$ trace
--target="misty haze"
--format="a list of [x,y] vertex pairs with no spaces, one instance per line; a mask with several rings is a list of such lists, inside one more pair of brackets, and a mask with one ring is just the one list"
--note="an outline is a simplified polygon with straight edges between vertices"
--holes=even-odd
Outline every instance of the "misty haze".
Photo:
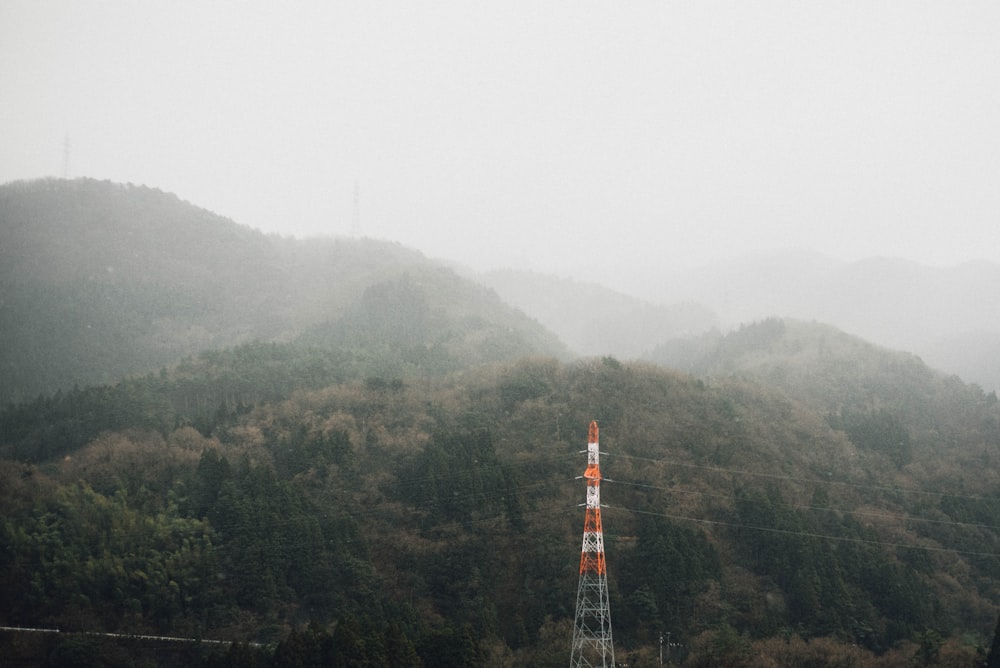
[[1000,6],[995,3],[640,3],[635,6],[432,3],[154,4],[8,0],[0,12],[0,387],[0,655],[6,665],[481,666],[612,665],[647,666],[1000,666],[1000,533],[1000,125]]

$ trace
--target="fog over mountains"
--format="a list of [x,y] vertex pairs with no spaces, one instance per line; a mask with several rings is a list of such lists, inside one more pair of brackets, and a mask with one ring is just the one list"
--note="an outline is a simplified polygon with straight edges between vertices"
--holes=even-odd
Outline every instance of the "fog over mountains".
[[[252,340],[288,340],[345,310],[365,287],[407,272],[449,272],[445,265],[398,245],[368,240],[297,240],[264,235],[156,190],[85,180],[53,181],[11,183],[0,190],[0,248],[5,366],[9,379],[26,379],[22,391],[7,390],[7,399],[87,382],[107,382],[124,374],[149,371],[198,350]],[[666,266],[635,283],[635,266],[595,273],[592,283],[535,272],[458,270],[555,334],[572,354],[643,358],[667,343],[777,316],[826,323],[879,345],[915,353],[932,366],[990,390],[1000,389],[1000,266],[983,260],[952,267],[929,267],[898,258],[873,258],[848,264],[817,253],[786,252],[756,255],[680,273]],[[50,350],[71,351],[58,365]],[[542,348],[555,351],[553,340]]]
[[581,354],[613,354],[640,358],[668,339],[696,335],[713,328],[723,331],[771,317],[787,317],[830,324],[876,344],[917,354],[930,365],[991,390],[1000,389],[1000,265],[980,260],[953,267],[931,267],[897,258],[872,258],[857,262],[838,261],[821,254],[789,251],[755,255],[678,274],[668,267],[638,283],[614,274],[596,274],[595,279],[619,286],[620,292],[580,282],[521,272],[490,272],[483,279],[505,299],[535,317]]
[[315,327],[329,324],[349,339],[394,337],[397,343],[419,328],[443,354],[480,360],[530,353],[568,355],[555,336],[478,284],[460,279],[452,270],[398,244],[364,239],[296,240],[258,232],[152,188],[85,179],[20,182],[0,187],[0,336],[5,344],[0,351],[0,404],[72,387],[114,382],[128,375],[148,373],[200,352],[255,341],[289,342],[308,335]]
[[1000,2],[844,2],[434,3],[0,0],[0,410],[0,665],[22,666],[529,668],[564,665],[575,635],[581,548],[595,537],[585,517],[588,424],[598,423],[607,592],[618,664],[633,668],[1000,667],[1000,94]]

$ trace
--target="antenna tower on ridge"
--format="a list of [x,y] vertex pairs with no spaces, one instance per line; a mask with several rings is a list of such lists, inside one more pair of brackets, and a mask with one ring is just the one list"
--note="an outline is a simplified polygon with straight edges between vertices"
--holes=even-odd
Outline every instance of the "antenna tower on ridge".
[[353,203],[352,220],[351,235],[354,237],[361,237],[361,222],[360,199],[360,186],[357,180],[355,182],[353,196]]
[[615,665],[600,504],[600,482],[602,478],[599,467],[599,432],[597,422],[591,420],[588,431],[588,464],[583,477],[586,481],[587,489],[585,518],[570,666],[574,668],[601,666],[607,668]]
[[70,178],[70,168],[71,146],[69,133],[67,132],[64,137],[63,146],[62,176],[65,180]]

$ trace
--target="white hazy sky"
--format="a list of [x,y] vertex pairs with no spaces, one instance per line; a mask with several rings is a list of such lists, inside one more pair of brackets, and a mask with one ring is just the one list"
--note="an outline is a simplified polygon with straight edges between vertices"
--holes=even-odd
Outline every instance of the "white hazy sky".
[[478,265],[506,265],[575,273],[610,263],[683,265],[774,248],[815,248],[846,260],[888,254],[940,265],[981,257],[1000,262],[1000,1],[918,0],[561,2],[504,0],[495,2],[292,2],[0,0],[0,182],[63,174],[65,136],[70,140],[69,174],[153,186],[260,230],[303,236],[350,234],[358,183],[362,233]]

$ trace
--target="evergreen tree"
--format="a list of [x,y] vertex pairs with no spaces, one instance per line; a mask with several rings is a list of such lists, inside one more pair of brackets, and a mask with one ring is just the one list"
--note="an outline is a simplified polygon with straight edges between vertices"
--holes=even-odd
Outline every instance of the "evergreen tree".
[[403,668],[423,668],[424,664],[420,658],[412,642],[401,630],[398,624],[392,623],[387,631],[385,640],[387,665]]
[[1000,618],[999,618],[995,629],[993,639],[989,651],[986,664],[987,668],[1000,668]]
[[368,665],[368,658],[360,626],[356,619],[349,616],[340,620],[333,632],[332,645],[332,662],[329,664],[335,668],[362,668]]

